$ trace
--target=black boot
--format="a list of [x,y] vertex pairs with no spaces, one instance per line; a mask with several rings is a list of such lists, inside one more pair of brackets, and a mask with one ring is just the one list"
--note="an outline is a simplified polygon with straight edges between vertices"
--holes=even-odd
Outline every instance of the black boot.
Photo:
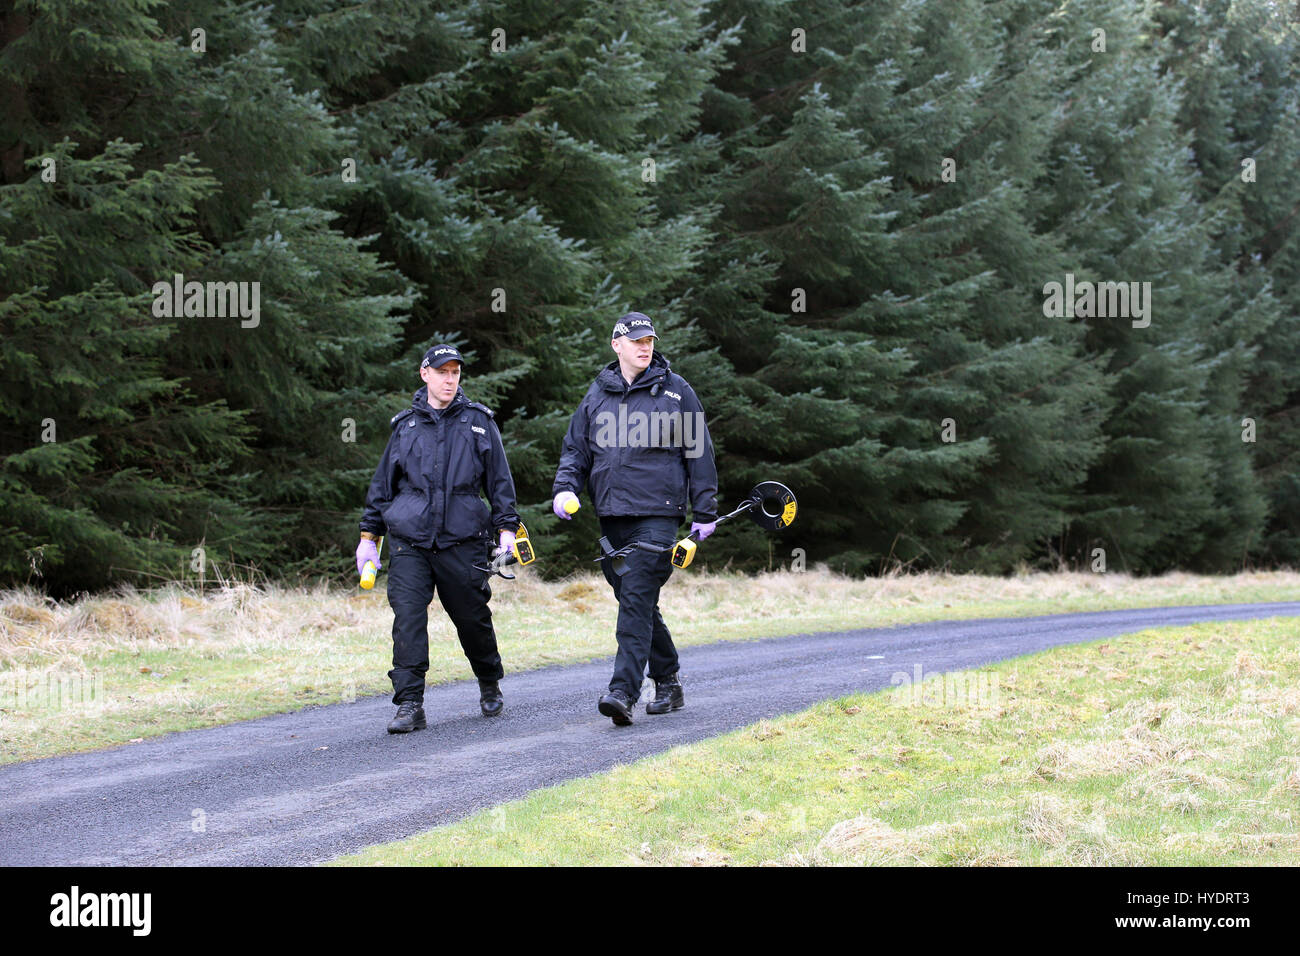
[[684,696],[682,686],[675,674],[663,680],[655,682],[656,692],[654,700],[646,704],[646,714],[661,714],[684,707]]
[[396,716],[388,725],[387,729],[389,734],[403,733],[426,728],[427,724],[421,701],[406,701],[401,703]]
[[614,689],[599,699],[598,704],[598,709],[601,714],[610,717],[615,725],[626,726],[632,724],[632,703],[628,697],[622,690]]
[[483,715],[489,717],[499,715],[502,711],[505,704],[497,681],[491,681],[479,680],[481,694],[480,699],[480,705]]

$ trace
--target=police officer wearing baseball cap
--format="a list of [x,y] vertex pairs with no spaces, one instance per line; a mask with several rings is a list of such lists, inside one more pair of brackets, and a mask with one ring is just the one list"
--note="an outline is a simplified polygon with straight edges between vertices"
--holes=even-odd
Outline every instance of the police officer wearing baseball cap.
[[[684,707],[677,652],[658,607],[659,592],[672,573],[671,549],[689,506],[693,514],[691,529],[703,541],[716,527],[717,473],[702,407],[693,389],[655,349],[657,338],[651,319],[640,312],[629,312],[614,325],[610,344],[617,357],[592,382],[570,422],[553,486],[553,511],[561,520],[571,518],[564,507],[586,488],[593,500],[602,531],[616,550],[638,540],[665,549],[658,554],[636,549],[626,559],[621,576],[607,556],[601,567],[619,603],[616,635],[618,650],[608,692],[598,700],[598,710],[621,726],[630,724],[647,668],[656,688],[654,700],[646,705],[647,714],[661,714]],[[672,421],[690,426],[678,429],[674,440],[656,442],[653,428],[637,430],[645,424]]]
[[[491,594],[487,573],[474,567],[487,564],[493,538],[498,542],[493,556],[511,548],[519,523],[514,485],[492,410],[468,399],[459,385],[464,358],[456,347],[442,343],[427,350],[419,370],[425,386],[415,391],[411,406],[391,418],[392,433],[368,489],[356,556],[358,573],[369,560],[380,566],[376,540],[386,534],[390,545],[388,599],[393,611],[393,703],[400,707],[387,732],[399,734],[427,726],[422,704],[428,665],[428,607],[436,591],[456,629],[463,650],[479,682],[481,712],[494,717],[504,709],[499,683],[503,672],[488,602]],[[490,511],[480,493],[491,503]]]

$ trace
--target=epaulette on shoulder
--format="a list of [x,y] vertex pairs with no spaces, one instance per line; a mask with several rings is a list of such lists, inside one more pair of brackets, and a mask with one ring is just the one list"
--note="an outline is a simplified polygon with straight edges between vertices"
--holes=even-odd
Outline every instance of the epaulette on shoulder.
[[487,406],[479,402],[472,401],[468,403],[470,407],[478,410],[486,414],[490,418],[494,418],[494,412]]
[[390,426],[395,427],[401,421],[415,412],[413,408],[407,408],[392,417],[390,421]]

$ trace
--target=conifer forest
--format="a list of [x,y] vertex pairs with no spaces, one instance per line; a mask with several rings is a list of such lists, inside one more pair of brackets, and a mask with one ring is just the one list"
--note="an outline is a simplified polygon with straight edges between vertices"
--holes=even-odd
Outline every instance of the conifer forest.
[[610,327],[633,309],[654,319],[659,350],[700,396],[714,444],[723,513],[766,478],[799,494],[799,521],[778,536],[738,521],[709,541],[696,565],[753,572],[815,561],[859,577],[903,568],[1006,574],[1027,568],[1221,572],[1300,565],[1300,9],[1284,0],[0,0],[0,580],[63,595],[129,583],[143,586],[213,574],[352,582],[358,519],[394,415],[410,405],[426,348],[447,341],[465,353],[464,393],[493,409],[543,575],[591,569],[599,530],[591,507],[564,523],[551,516],[551,487],[567,422],[595,375],[611,361]]

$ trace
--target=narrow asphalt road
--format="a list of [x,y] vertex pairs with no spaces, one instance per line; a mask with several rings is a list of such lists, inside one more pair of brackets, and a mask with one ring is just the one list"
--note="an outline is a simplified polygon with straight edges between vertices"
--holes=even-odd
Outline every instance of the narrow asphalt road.
[[942,622],[689,647],[681,651],[687,707],[675,713],[649,718],[639,704],[634,725],[619,729],[595,711],[595,700],[609,677],[609,662],[549,668],[507,676],[502,685],[507,710],[491,721],[478,715],[477,686],[472,681],[427,688],[425,705],[429,727],[413,734],[389,736],[384,730],[395,709],[386,698],[372,698],[203,730],[176,733],[111,750],[0,766],[0,865],[293,865],[325,860],[366,846],[408,836],[530,792],[853,692],[887,689],[895,672],[930,674],[971,668],[1049,648],[1159,627],[1300,614],[1300,602],[1160,608],[1018,618]]

